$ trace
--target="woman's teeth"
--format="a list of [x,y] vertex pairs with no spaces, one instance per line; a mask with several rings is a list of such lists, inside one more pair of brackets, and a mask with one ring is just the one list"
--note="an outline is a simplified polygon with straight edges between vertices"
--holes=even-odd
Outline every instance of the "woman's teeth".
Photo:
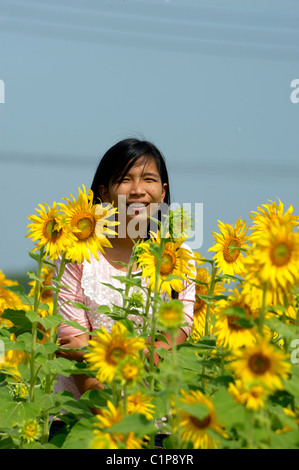
[[128,205],[130,206],[128,207],[133,208],[138,208],[145,207],[148,205],[144,203],[133,203]]

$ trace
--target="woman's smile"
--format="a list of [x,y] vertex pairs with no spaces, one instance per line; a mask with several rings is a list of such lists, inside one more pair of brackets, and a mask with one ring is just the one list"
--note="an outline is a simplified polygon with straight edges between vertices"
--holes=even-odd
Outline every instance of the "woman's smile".
[[142,158],[136,164],[132,166],[126,175],[119,182],[109,185],[107,193],[107,202],[112,202],[117,208],[119,212],[126,210],[127,221],[133,217],[150,218],[157,209],[159,204],[163,202],[165,195],[167,184],[162,184],[160,176],[155,162],[152,158],[146,165]]

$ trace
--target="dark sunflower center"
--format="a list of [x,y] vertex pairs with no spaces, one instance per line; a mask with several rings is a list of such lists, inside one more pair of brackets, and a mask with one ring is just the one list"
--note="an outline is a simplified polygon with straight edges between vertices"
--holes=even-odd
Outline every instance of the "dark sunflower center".
[[120,360],[124,358],[125,354],[125,350],[120,347],[114,347],[111,351],[109,356],[111,361],[113,364],[117,364]]
[[160,273],[163,275],[168,275],[172,273],[175,266],[176,261],[176,257],[174,253],[172,251],[165,249],[162,257],[161,264]]
[[54,218],[52,219],[50,219],[45,223],[43,231],[43,235],[50,241],[56,242],[59,237],[60,237],[62,230],[63,229],[57,230],[54,229],[56,222]]
[[94,232],[95,226],[95,220],[94,216],[90,213],[86,211],[83,210],[75,214],[72,220],[72,225],[79,229],[81,231],[75,233],[76,237],[80,240],[85,240],[89,238]]
[[227,319],[228,326],[230,330],[239,331],[244,329],[238,322],[239,317],[234,315],[229,315],[228,314]]
[[208,415],[206,417],[201,420],[193,416],[190,416],[190,420],[192,424],[196,427],[200,429],[206,429],[209,425],[211,422],[211,417],[212,416]]
[[270,255],[271,260],[274,265],[277,266],[283,266],[287,264],[291,258],[292,250],[291,246],[285,242],[280,242],[276,244],[275,244],[271,250]]
[[271,363],[269,357],[266,356],[261,353],[256,353],[251,356],[248,364],[249,368],[254,374],[261,375],[265,374],[270,368]]
[[[228,326],[230,329],[231,330],[237,331],[244,330],[244,328],[239,322],[238,324],[239,317],[236,315],[227,315],[227,320]],[[250,308],[247,304],[242,304],[244,303],[240,304],[235,304],[232,306],[237,307],[242,307],[245,311],[247,316],[251,316],[252,314],[252,312]]]
[[223,252],[223,256],[225,260],[227,263],[231,263],[235,261],[238,257],[241,251],[237,249],[241,246],[239,239],[237,238],[231,238],[228,243],[224,246]]

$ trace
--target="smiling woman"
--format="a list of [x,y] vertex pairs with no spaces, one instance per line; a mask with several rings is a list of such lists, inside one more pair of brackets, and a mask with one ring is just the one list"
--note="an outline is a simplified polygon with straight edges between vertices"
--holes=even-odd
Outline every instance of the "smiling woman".
[[[123,286],[117,276],[123,276],[132,260],[132,254],[135,243],[149,237],[148,231],[150,218],[161,204],[170,205],[170,195],[168,175],[164,157],[152,143],[135,139],[126,139],[114,145],[101,159],[85,202],[91,211],[100,202],[112,205],[117,209],[117,222],[122,221],[115,227],[116,233],[107,235],[110,246],[105,245],[105,252],[91,253],[86,260],[67,264],[61,282],[70,287],[67,289],[61,288],[58,302],[61,314],[68,320],[73,320],[83,327],[87,328],[87,332],[82,334],[77,328],[64,324],[59,327],[58,335],[64,350],[59,352],[60,356],[73,360],[82,361],[85,352],[67,350],[88,346],[90,339],[89,331],[101,330],[98,347],[101,352],[100,359],[97,350],[96,361],[100,360],[104,367],[104,372],[112,371],[109,379],[114,380],[115,356],[120,354],[124,360],[128,354],[125,349],[126,340],[115,333],[115,320],[104,313],[95,312],[100,305],[111,307],[124,305],[120,291]],[[183,343],[190,333],[193,320],[193,309],[195,298],[195,285],[183,276],[182,283],[173,281],[172,289],[168,289],[167,294],[171,298],[173,291],[182,303],[184,324],[176,337],[177,344]],[[76,375],[66,378],[58,375],[56,390],[69,390],[77,399],[83,393],[92,388],[102,390],[102,376],[97,379],[82,375]],[[192,252],[186,244],[180,242],[176,248],[176,258],[184,249],[184,256],[190,258],[189,274],[194,278],[192,269],[195,265]],[[144,287],[148,285],[148,278],[142,274],[141,281],[142,288],[135,286],[131,288],[128,294],[130,298],[137,294],[144,296]],[[170,349],[172,345],[172,335],[166,332],[167,343],[159,340],[155,344],[156,348]],[[133,322],[138,331],[142,320],[135,314],[126,317]],[[83,310],[69,304],[70,300],[86,305],[89,310]],[[141,273],[137,258],[132,264],[132,273]],[[110,333],[115,341],[108,349],[104,340]],[[142,225],[144,229],[131,233],[129,227],[138,225]],[[69,202],[70,225],[75,213]],[[147,358],[148,344],[145,340],[142,349]],[[160,276],[164,274],[165,262],[161,268]],[[155,353],[155,363],[160,359]],[[108,334],[103,334],[103,327]],[[60,260],[55,263],[59,266]],[[142,297],[145,305],[146,299]],[[107,285],[113,285],[112,289]]]

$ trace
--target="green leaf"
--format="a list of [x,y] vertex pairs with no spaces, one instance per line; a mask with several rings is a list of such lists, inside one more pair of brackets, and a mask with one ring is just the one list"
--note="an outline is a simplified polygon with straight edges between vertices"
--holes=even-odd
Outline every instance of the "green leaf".
[[58,326],[61,322],[61,320],[56,316],[54,316],[50,315],[45,317],[41,317],[37,312],[33,311],[26,312],[26,316],[32,323],[36,322],[43,326],[46,330],[47,330],[53,327],[58,327]]
[[225,388],[219,388],[213,397],[213,403],[215,407],[217,419],[221,424],[228,426],[238,425],[242,425],[244,421],[246,413],[245,409],[241,405],[237,404],[229,393]]
[[73,426],[70,432],[66,438],[61,448],[64,449],[90,449],[92,445],[94,438],[93,427],[92,425],[94,420],[90,419],[85,419],[83,418],[77,423]]
[[17,449],[18,447],[17,445],[11,437],[6,437],[8,438],[1,439],[0,442],[0,449]]
[[35,418],[39,416],[42,411],[39,406],[33,403],[21,402],[17,402],[13,402],[4,404],[1,408],[0,421],[0,428],[12,427],[16,425],[22,426],[22,425],[26,420]]
[[298,331],[295,326],[295,325],[283,323],[282,318],[274,318],[274,317],[269,320],[266,320],[265,323],[272,331],[275,331],[283,337],[289,339],[287,340],[293,339],[297,339],[298,337]]
[[79,302],[77,302],[69,300],[69,301],[66,302],[69,303],[73,306],[79,309],[88,310],[86,311],[91,311],[92,309],[86,306],[86,305]]
[[299,366],[297,363],[292,369],[292,373],[291,377],[287,380],[283,380],[284,390],[294,396],[295,400],[296,402],[297,400],[297,407],[299,403],[299,396],[298,392],[299,388]]
[[80,397],[80,401],[89,407],[96,408],[101,408],[106,407],[108,399],[109,400],[111,400],[111,395],[105,392],[105,391],[94,390],[90,390],[86,392]]
[[274,433],[272,434],[271,443],[271,448],[278,449],[298,449],[299,447],[299,435],[298,430],[295,430],[290,432],[279,434],[281,433]]
[[186,412],[197,419],[201,421],[206,417],[209,415],[209,410],[207,406],[203,404],[199,403],[193,404],[194,405],[183,403],[179,403],[179,408]]
[[113,284],[107,283],[102,283],[104,282],[100,283],[108,287],[109,287],[113,290],[117,291],[122,294],[123,294],[125,290],[124,288],[117,288],[112,285]]
[[60,321],[60,323],[66,324],[65,325],[73,327],[81,331],[86,332],[87,330],[87,328],[82,326],[76,321],[66,320],[63,316],[59,314],[54,316]]
[[111,313],[111,310],[109,306],[105,305],[103,305],[99,306],[96,310],[96,313],[101,313],[106,314]]
[[27,274],[29,278],[38,282],[43,283],[44,281],[44,279],[43,278],[39,278],[36,274],[36,273],[32,271],[28,271]]
[[20,327],[25,331],[31,331],[32,326],[30,321],[29,320],[26,315],[26,312],[23,310],[5,309],[1,316],[2,318],[7,319],[12,322],[14,326],[19,327]]
[[51,267],[56,269],[58,267],[54,264],[56,263],[51,262],[48,260],[44,260],[44,264],[51,266]]
[[29,256],[37,262],[39,263],[39,262],[41,258],[40,252],[39,255],[37,252],[29,251]]
[[12,285],[10,286],[0,286],[1,287],[14,293],[18,295],[20,294],[23,295],[25,294],[25,290],[23,286],[21,285]]
[[27,305],[31,305],[31,303],[28,296],[26,295],[24,287],[21,285],[14,285],[12,286],[0,286],[1,287],[12,292],[17,295],[23,304]]
[[73,370],[75,370],[75,366],[72,362],[67,359],[63,358],[55,358],[51,360],[47,359],[47,357],[43,354],[39,354],[36,358],[36,362],[43,365],[43,370],[45,374],[59,374],[64,376],[68,376],[73,373]]
[[142,437],[157,431],[157,429],[154,422],[147,420],[145,416],[141,414],[137,413],[132,413],[132,414],[125,416],[122,421],[114,425],[110,428],[105,431],[112,433],[117,432],[115,433],[127,434],[133,430],[135,435]]
[[116,279],[125,284],[127,284],[133,286],[137,286],[141,288],[142,288],[141,282],[141,278],[129,278],[125,276],[113,276],[113,279]]
[[54,343],[48,342],[44,344],[38,344],[36,347],[36,354],[46,355],[51,354],[53,354],[57,349],[57,345]]
[[202,367],[197,356],[196,355],[194,350],[192,349],[186,348],[184,349],[180,349],[177,353],[177,358],[179,365],[179,367],[184,369],[191,370],[198,372],[202,372]]

